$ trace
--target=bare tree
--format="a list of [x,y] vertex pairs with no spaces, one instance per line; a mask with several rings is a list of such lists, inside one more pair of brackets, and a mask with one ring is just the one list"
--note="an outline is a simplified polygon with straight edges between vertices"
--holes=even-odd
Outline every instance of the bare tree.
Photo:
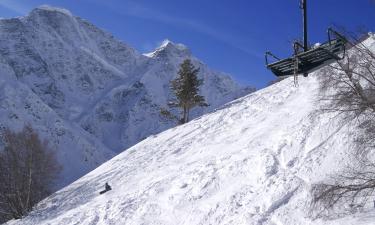
[[339,174],[333,175],[330,180],[312,186],[312,192],[313,197],[312,204],[312,209],[316,212],[316,216],[325,216],[327,212],[334,211],[336,207],[346,210],[352,210],[356,207],[362,207],[375,190],[375,164],[373,160],[375,141],[375,55],[372,50],[367,47],[365,38],[353,39],[349,44],[350,50],[346,54],[344,60],[335,63],[322,70],[320,75],[321,79],[321,96],[320,100],[324,103],[321,110],[324,112],[335,112],[344,124],[352,122],[358,127],[358,134],[355,140],[355,148],[350,157],[353,157],[352,164],[347,166],[346,169]]
[[346,213],[361,210],[375,191],[375,165],[371,160],[364,161],[361,159],[355,163],[355,166],[351,165],[344,171],[331,177],[330,181],[316,184],[312,186],[313,201],[312,202],[312,215],[316,217],[326,217],[334,212],[335,213]]
[[4,134],[5,148],[0,151],[0,222],[15,218],[16,219],[20,218],[29,212],[35,204],[50,194],[55,180],[61,168],[58,164],[55,157],[54,152],[49,146],[47,141],[41,141],[38,134],[33,129],[30,125],[26,125],[22,131],[17,133],[7,129]]
[[357,140],[358,148],[362,148],[373,141],[368,139],[368,135],[374,134],[375,128],[374,120],[375,112],[375,55],[372,50],[367,47],[364,43],[365,39],[362,37],[359,42],[357,38],[350,43],[351,50],[346,54],[345,59],[334,64],[327,66],[320,75],[321,81],[321,96],[320,100],[324,103],[321,110],[324,112],[334,112],[343,117],[345,122],[356,121],[363,135],[359,135],[359,139]]

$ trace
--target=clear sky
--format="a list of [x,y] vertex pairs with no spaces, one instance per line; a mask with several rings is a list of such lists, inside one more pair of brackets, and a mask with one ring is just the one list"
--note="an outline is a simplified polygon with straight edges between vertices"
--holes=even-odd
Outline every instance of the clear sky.
[[[45,4],[69,9],[72,13],[90,21],[99,27],[114,34],[117,38],[122,40],[134,47],[142,53],[151,51],[165,39],[169,39],[174,42],[186,44],[197,57],[214,69],[229,73],[238,81],[244,84],[249,84],[260,88],[275,77],[264,66],[264,51],[269,50],[282,57],[290,56],[291,50],[291,44],[293,40],[302,36],[302,25],[301,12],[299,8],[299,0],[0,0],[0,17],[8,18],[27,14],[32,8]],[[309,0],[309,27],[311,43],[322,42],[326,39],[326,30],[328,26],[335,25],[344,27],[351,31],[363,30],[375,32],[375,0]]]

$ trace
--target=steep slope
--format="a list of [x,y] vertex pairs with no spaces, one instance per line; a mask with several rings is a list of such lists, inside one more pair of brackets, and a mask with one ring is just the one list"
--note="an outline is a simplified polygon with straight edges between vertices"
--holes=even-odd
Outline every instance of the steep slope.
[[176,124],[160,116],[160,108],[166,106],[170,96],[168,89],[169,82],[176,74],[179,63],[186,57],[192,57],[202,68],[201,76],[207,81],[204,90],[211,107],[194,113],[194,117],[207,112],[252,90],[241,87],[230,78],[212,70],[189,54],[182,54],[187,48],[170,51],[176,44],[171,43],[158,49],[161,52],[167,52],[167,58],[163,59],[140,54],[136,50],[86,21],[71,14],[68,10],[45,6],[41,6],[31,11],[27,16],[9,19],[0,19],[0,43],[1,81],[0,102],[2,106],[0,114],[0,127],[4,128],[19,129],[25,123],[30,123],[57,148],[59,160],[65,167],[59,187],[66,185],[109,159],[117,153],[145,138],[175,125]]
[[[370,213],[344,219],[328,221],[310,219],[307,214],[310,195],[309,189],[311,184],[326,179],[329,174],[342,168],[347,160],[345,154],[351,147],[350,137],[356,132],[347,125],[334,124],[330,119],[333,115],[319,113],[317,98],[319,83],[316,74],[300,80],[298,88],[293,85],[293,78],[287,79],[269,87],[230,103],[221,109],[197,119],[189,123],[150,137],[122,153],[71,185],[41,202],[31,214],[21,221],[13,221],[9,224],[148,224],[271,224],[305,225],[312,224],[371,224],[375,215]],[[106,181],[112,185],[112,190],[103,195],[98,194]]]
[[[113,157],[115,153],[104,146],[101,142],[96,140],[85,132],[82,128],[63,119],[26,85],[18,81],[11,67],[5,63],[3,58],[0,55],[0,138],[2,131],[6,128],[10,128],[14,130],[20,130],[26,124],[30,124],[36,129],[43,139],[47,140],[52,148],[56,149],[56,155],[58,160],[63,167],[62,173],[56,186],[56,190],[68,184],[94,169],[106,161]],[[0,141],[0,150],[3,144]]]

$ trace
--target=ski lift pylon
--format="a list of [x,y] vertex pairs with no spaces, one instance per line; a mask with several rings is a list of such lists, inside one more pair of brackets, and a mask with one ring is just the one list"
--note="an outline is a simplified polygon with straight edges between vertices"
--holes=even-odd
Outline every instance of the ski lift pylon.
[[[307,0],[302,0],[301,4],[301,8],[303,12],[303,21],[304,27],[303,31],[304,35],[303,41],[303,45],[297,41],[293,43],[294,55],[285,59],[280,59],[270,52],[265,52],[265,59],[267,68],[271,70],[276,76],[281,77],[303,74],[306,77],[312,72],[320,68],[337,60],[342,60],[345,54],[347,41],[345,37],[331,28],[328,29],[328,41],[320,45],[311,47],[308,46],[307,25]],[[274,61],[270,63],[269,57],[273,57]],[[342,56],[339,55],[343,52]]]

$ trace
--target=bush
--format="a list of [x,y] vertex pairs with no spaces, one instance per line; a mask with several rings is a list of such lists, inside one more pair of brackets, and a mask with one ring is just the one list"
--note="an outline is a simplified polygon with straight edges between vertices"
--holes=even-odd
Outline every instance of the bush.
[[352,212],[353,208],[359,209],[365,205],[369,198],[375,190],[375,164],[374,160],[375,134],[375,55],[372,50],[365,46],[362,41],[352,41],[350,51],[347,52],[344,59],[323,69],[319,75],[321,78],[321,97],[320,99],[323,103],[322,112],[331,112],[336,114],[343,124],[351,123],[356,126],[358,132],[354,139],[355,143],[355,147],[350,154],[352,158],[350,165],[346,165],[346,169],[337,174],[331,176],[330,180],[323,181],[312,186],[312,210],[316,217],[329,215],[333,212],[340,213]]

